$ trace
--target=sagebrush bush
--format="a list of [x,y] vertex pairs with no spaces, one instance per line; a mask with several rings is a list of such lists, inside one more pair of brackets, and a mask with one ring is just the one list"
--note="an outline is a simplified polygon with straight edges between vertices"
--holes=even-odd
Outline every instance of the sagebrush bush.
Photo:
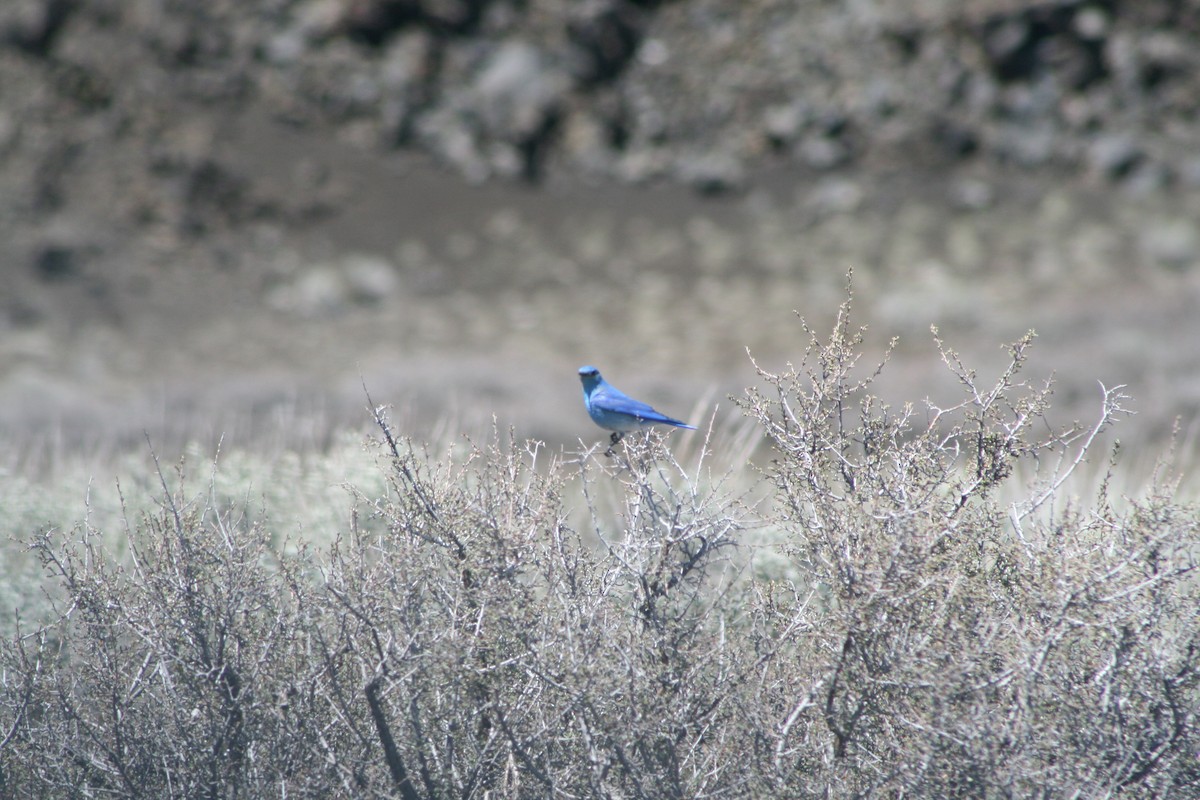
[[[776,375],[759,370],[771,392],[750,391],[744,405],[762,423],[778,454],[772,468],[788,550],[804,566],[813,591],[792,595],[784,612],[812,631],[797,657],[808,672],[782,724],[774,723],[778,752],[775,789],[804,794],[958,796],[1109,796],[1127,789],[1151,797],[1195,793],[1198,772],[1196,718],[1200,636],[1198,583],[1191,575],[1200,551],[1195,510],[1178,507],[1167,492],[1143,498],[1117,513],[1104,491],[1087,506],[1064,504],[1052,513],[1040,513],[1084,459],[1100,431],[1122,412],[1120,390],[1105,390],[1099,420],[1090,428],[1050,432],[1042,423],[1051,387],[1017,383],[1031,335],[1012,346],[1009,366],[994,384],[985,386],[938,340],[944,360],[963,386],[965,399],[951,408],[888,408],[867,392],[874,374],[855,380],[859,336],[849,328],[844,306],[831,340],[822,347],[814,336],[804,364]],[[1042,465],[1006,509],[992,499],[1022,459]]]
[[1143,498],[1068,498],[1063,486],[1122,409],[1120,390],[1106,390],[1095,425],[1055,432],[1044,424],[1050,389],[1019,382],[1029,338],[1012,346],[1009,369],[986,385],[937,342],[964,392],[958,405],[889,408],[870,393],[875,371],[862,371],[846,304],[828,342],[811,333],[802,361],[763,379],[738,402],[769,444],[768,463],[713,472],[703,447],[688,464],[673,456],[663,436],[628,437],[612,459],[596,448],[552,455],[539,445],[501,438],[441,458],[394,434],[380,411],[376,450],[386,487],[359,491],[350,520],[326,547],[282,546],[269,517],[186,496],[182,478],[161,482],[160,506],[127,531],[127,554],[114,554],[95,528],[40,533],[28,542],[44,569],[55,611],[47,621],[24,621],[0,646],[0,797],[671,797],[1195,797],[1199,780],[1200,647],[1197,510],[1175,500],[1165,477]]

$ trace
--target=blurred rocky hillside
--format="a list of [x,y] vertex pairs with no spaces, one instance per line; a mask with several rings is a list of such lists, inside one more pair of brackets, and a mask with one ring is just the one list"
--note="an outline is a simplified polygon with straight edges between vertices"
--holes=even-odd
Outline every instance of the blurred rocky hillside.
[[496,177],[537,181],[562,175],[625,181],[675,180],[711,192],[739,189],[759,167],[795,163],[821,171],[841,166],[943,165],[970,159],[1017,170],[1051,166],[1154,188],[1174,182],[1200,184],[1200,4],[1192,0],[896,0],[797,3],[790,0],[265,0],[7,0],[0,9],[0,191],[4,228],[62,222],[69,230],[38,238],[29,256],[45,275],[67,271],[118,236],[194,237],[253,219],[299,224],[337,199],[322,197],[319,174],[296,191],[260,186],[222,161],[214,143],[230,120],[252,107],[291,127],[327,126],[365,148],[423,150],[474,181]]

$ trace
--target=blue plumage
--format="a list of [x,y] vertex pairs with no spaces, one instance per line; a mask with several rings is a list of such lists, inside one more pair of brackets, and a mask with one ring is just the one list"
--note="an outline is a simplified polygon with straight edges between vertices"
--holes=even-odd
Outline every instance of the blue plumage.
[[629,397],[605,381],[598,370],[590,365],[579,368],[579,375],[582,383],[586,408],[593,421],[601,427],[614,432],[612,439],[614,445],[627,432],[653,425],[665,425],[694,430],[693,426],[660,413],[647,404]]

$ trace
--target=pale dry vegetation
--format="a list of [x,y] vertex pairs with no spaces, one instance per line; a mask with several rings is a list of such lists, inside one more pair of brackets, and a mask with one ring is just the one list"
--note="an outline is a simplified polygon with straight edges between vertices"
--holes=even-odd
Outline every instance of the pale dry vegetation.
[[661,436],[629,437],[611,460],[598,448],[563,455],[504,437],[443,459],[394,434],[380,412],[376,448],[386,487],[358,492],[351,520],[323,547],[283,546],[267,515],[246,516],[208,492],[190,498],[179,475],[161,480],[158,508],[128,527],[123,556],[91,525],[32,536],[52,607],[0,643],[0,797],[667,797],[1195,797],[1200,779],[1200,584],[1193,574],[1200,551],[1197,510],[1176,499],[1165,467],[1144,497],[1111,497],[1108,481],[1083,501],[1066,494],[1066,480],[1087,460],[1105,460],[1096,437],[1123,412],[1120,389],[1106,390],[1093,426],[1056,432],[1044,424],[1050,388],[1020,382],[1029,339],[1012,346],[1009,369],[985,383],[937,342],[963,390],[958,405],[886,407],[871,395],[872,371],[861,369],[847,303],[827,341],[811,333],[803,359],[777,374],[760,369],[761,384],[737,401],[771,446],[764,464],[714,470],[709,449],[677,458]]

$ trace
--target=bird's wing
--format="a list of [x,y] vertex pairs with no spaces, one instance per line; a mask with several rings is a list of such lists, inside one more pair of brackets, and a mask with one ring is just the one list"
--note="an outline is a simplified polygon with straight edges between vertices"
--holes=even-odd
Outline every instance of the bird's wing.
[[670,419],[643,402],[635,400],[610,386],[600,390],[593,395],[592,403],[601,409],[607,411],[626,414],[642,419],[658,421],[666,421]]

